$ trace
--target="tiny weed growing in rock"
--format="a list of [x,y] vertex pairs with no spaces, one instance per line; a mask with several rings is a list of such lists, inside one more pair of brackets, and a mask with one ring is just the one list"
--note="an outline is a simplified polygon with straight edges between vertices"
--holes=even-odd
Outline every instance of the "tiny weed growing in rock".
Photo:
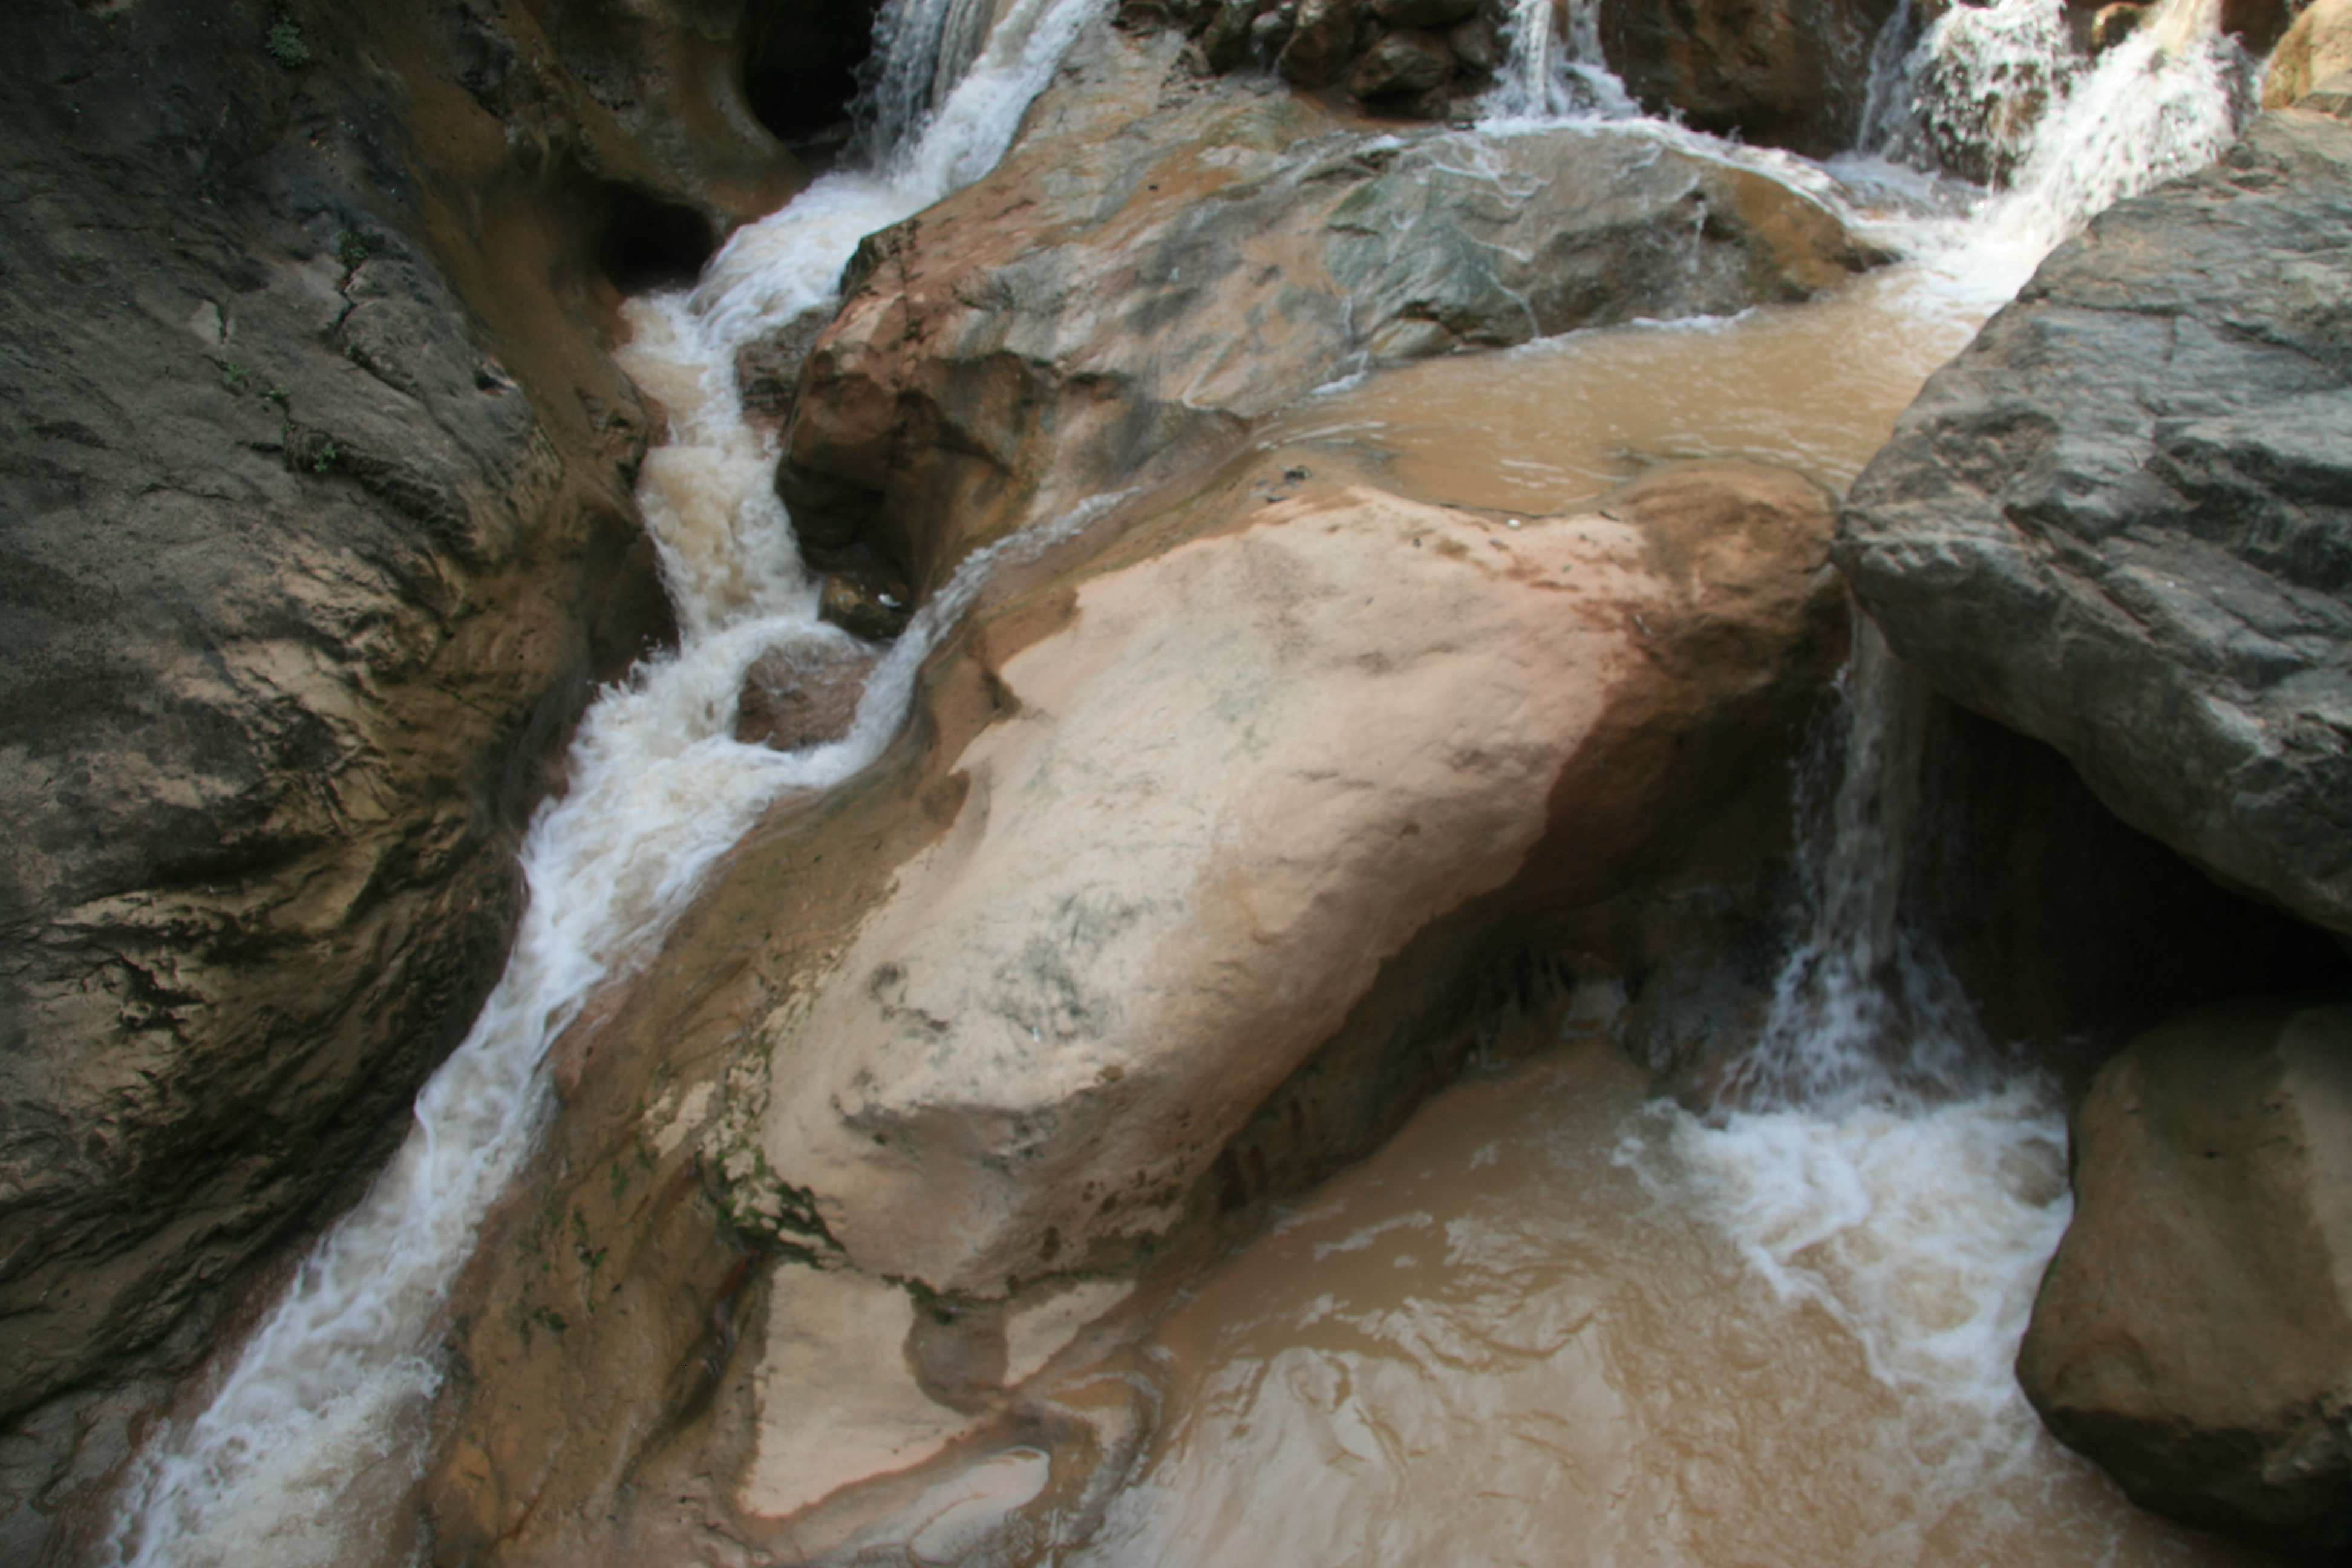
[[298,26],[290,21],[281,20],[270,26],[265,34],[264,47],[282,68],[291,71],[310,63],[310,54]]
[[347,271],[355,271],[372,256],[372,247],[365,236],[355,230],[345,230],[338,242],[337,253],[339,259]]
[[224,362],[220,366],[222,384],[230,391],[241,393],[246,389],[250,374],[248,369],[235,362]]

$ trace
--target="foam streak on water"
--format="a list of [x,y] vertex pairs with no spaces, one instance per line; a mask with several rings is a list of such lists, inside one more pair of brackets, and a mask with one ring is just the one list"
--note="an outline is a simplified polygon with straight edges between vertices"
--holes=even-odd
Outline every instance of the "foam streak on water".
[[743,421],[731,372],[736,347],[759,331],[826,302],[858,237],[919,210],[993,164],[1097,0],[1015,0],[971,68],[883,174],[829,175],[787,210],[735,236],[695,292],[634,303],[628,366],[673,412],[672,441],[648,458],[639,495],[682,628],[681,645],[602,693],[581,722],[565,795],[539,813],[522,847],[530,900],[506,970],[469,1035],[418,1097],[412,1132],[366,1197],[316,1248],[275,1309],[222,1372],[207,1408],[161,1434],[131,1466],[107,1556],[124,1564],[290,1568],[395,1561],[423,1457],[417,1428],[441,1374],[433,1346],[443,1297],[485,1214],[520,1168],[548,1113],[541,1058],[595,992],[645,956],[714,863],[782,793],[835,784],[872,762],[901,724],[921,658],[970,605],[992,566],[1068,536],[1111,503],[1107,499],[973,556],[919,615],[871,679],[850,734],[840,742],[787,755],[731,739],[737,696],[748,666],[770,647],[844,637],[814,619],[815,596],[771,486],[774,452]]

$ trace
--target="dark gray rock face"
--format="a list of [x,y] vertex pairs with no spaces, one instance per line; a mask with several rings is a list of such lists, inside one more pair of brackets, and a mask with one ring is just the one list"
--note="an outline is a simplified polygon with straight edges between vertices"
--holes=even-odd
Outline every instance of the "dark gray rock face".
[[2338,932],[2352,932],[2352,126],[2303,110],[2270,114],[2215,168],[2113,209],[2058,253],[1955,363],[1935,375],[1851,493],[1836,554],[1864,603],[1900,652],[1961,703],[2056,746],[2112,809],[2226,881]]
[[2111,1471],[2136,1502],[2190,1524],[2288,1551],[2339,1554],[2352,1548],[2352,1008],[2305,999],[2251,999],[2188,1014],[2139,1038],[2103,1068],[2074,1117],[2074,1218],[2046,1275],[2018,1362],[2020,1381],[2054,1434]]
[[1674,111],[1697,128],[1823,157],[1852,146],[1864,107],[1873,40],[1897,6],[1882,0],[1600,0],[1599,23],[1605,58],[1637,99],[1655,112]]
[[[723,6],[684,30],[640,6],[619,40],[593,0],[531,8],[178,1],[168,5],[15,5],[0,16],[0,1561],[30,1562],[121,1455],[123,1427],[193,1357],[254,1267],[351,1196],[403,1124],[415,1086],[460,1036],[500,965],[520,897],[512,846],[592,678],[614,673],[667,623],[630,492],[647,420],[601,343],[617,272],[693,263],[676,243],[791,186],[792,163],[744,115],[685,117],[721,131],[642,144],[595,95],[678,109]],[[572,69],[601,37],[611,69],[586,84]]]

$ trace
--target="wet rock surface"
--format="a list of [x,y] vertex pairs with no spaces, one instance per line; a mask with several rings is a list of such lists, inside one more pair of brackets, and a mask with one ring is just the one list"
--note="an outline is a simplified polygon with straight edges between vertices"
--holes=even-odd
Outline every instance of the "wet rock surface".
[[1882,0],[1688,0],[1663,5],[1643,0],[1601,0],[1600,27],[1604,57],[1636,99],[1655,112],[1676,112],[1696,128],[1821,157],[1853,147],[1866,100],[1873,41],[1897,7]]
[[2352,1011],[2336,998],[2240,1001],[2187,1015],[2141,1037],[2103,1068],[2074,1117],[2074,1217],[2044,1279],[2018,1363],[2020,1381],[2054,1434],[2108,1469],[2137,1504],[2201,1528],[2335,1561],[2352,1541]]
[[585,80],[602,9],[197,5],[12,7],[0,24],[11,70],[1,90],[0,405],[0,623],[12,651],[0,682],[0,1331],[12,1349],[0,1382],[0,1559],[30,1562],[123,1455],[123,1426],[201,1351],[218,1311],[259,1260],[349,1199],[404,1123],[409,1095],[460,1036],[499,968],[519,900],[512,846],[593,679],[612,677],[668,624],[629,492],[648,429],[635,395],[600,347],[614,276],[642,263],[698,265],[710,229],[791,190],[793,166],[758,129],[700,114],[702,34],[650,13],[633,18],[644,69]]
[[739,698],[735,739],[788,752],[840,741],[849,734],[865,686],[876,661],[873,653],[861,647],[811,644],[771,650],[751,665]]
[[2214,169],[2113,209],[2056,254],[1957,362],[1935,376],[1853,491],[1841,527],[1838,560],[1897,650],[1961,703],[2056,746],[2110,808],[2231,885],[2339,932],[2352,931],[2352,763],[2347,494],[2352,494],[2352,358],[2345,326],[2352,266],[2337,237],[2352,212],[2352,125],[2305,110],[2267,114]]
[[[1225,1214],[1359,1155],[1458,1067],[1472,1040],[1447,1033],[1508,932],[1541,929],[1639,952],[1638,889],[1689,873],[1726,815],[1761,783],[1841,642],[1824,496],[1794,475],[1736,465],[1662,471],[1586,514],[1504,525],[1276,456],[1008,582],[927,678],[925,711],[880,773],[824,805],[782,812],[711,885],[642,988],[560,1052],[565,1178],[504,1216],[467,1285],[455,1443],[435,1483],[443,1539],[502,1563],[633,1561],[727,1539],[801,1560],[906,1543],[973,1486],[997,1500],[967,1510],[1004,1542],[1086,1529],[1143,1427],[1117,1362],[1124,1302],[1156,1300]],[[623,1451],[646,1498],[692,1498],[687,1509],[620,1503],[609,1489]],[[806,1390],[822,1387],[838,1443],[813,1460]],[[713,1360],[709,1323],[743,1345]],[[866,1344],[882,1321],[901,1356]]]
[[779,489],[829,547],[862,537],[920,587],[1012,523],[1110,489],[1152,483],[1234,440],[1244,423],[1335,377],[1369,367],[1635,318],[1733,312],[1757,301],[1803,300],[1880,259],[1815,203],[1733,163],[1685,153],[1635,127],[1565,128],[1499,140],[1451,132],[1369,133],[1303,98],[1234,82],[1196,83],[1173,71],[1175,38],[1082,43],[1078,73],[1045,98],[1034,132],[995,174],[922,216],[870,239],[849,271],[856,287],[810,358]]

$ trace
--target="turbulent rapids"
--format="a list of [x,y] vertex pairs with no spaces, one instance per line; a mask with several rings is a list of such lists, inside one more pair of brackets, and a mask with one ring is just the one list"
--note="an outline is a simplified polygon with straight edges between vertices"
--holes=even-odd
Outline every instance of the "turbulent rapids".
[[[1113,1568],[1249,1562],[1716,1563],[1745,1555],[1916,1563],[2225,1562],[2215,1551],[2132,1512],[2040,1432],[2008,1372],[2036,1277],[2066,1222],[2065,1130],[2053,1081],[1993,1048],[1940,956],[1898,919],[1905,843],[1919,791],[1918,691],[1865,626],[1839,697],[1843,728],[1815,779],[1797,927],[1759,1038],[1727,1058],[1703,1109],[1657,1103],[1611,1034],[1624,995],[1612,981],[1580,992],[1564,1054],[1452,1090],[1382,1154],[1299,1206],[1171,1311],[1146,1346],[1168,1408],[1097,1540],[1061,1561]],[[596,998],[630,981],[719,862],[778,799],[832,789],[874,763],[905,724],[923,665],[1003,566],[1072,537],[1127,498],[1104,496],[968,556],[877,666],[845,740],[783,753],[731,738],[746,668],[772,650],[841,650],[773,487],[778,438],[743,416],[736,351],[808,311],[830,310],[857,242],[988,174],[1100,0],[890,0],[879,21],[856,167],[825,175],[782,212],[734,234],[693,289],[630,300],[625,368],[669,416],[638,489],[682,637],[596,700],[523,852],[531,900],[507,972],[469,1036],[419,1099],[409,1138],[363,1202],[323,1239],[190,1409],[146,1443],[120,1497],[107,1560],[131,1565],[424,1562],[414,1531],[448,1292],[487,1214],[521,1173],[551,1113],[543,1055]],[[2203,0],[2172,0],[2094,66],[2077,69],[2039,0],[1952,7],[1915,37],[1907,6],[1881,41],[1864,148],[1819,166],[1644,121],[1602,62],[1596,5],[1517,5],[1483,133],[1591,121],[1772,174],[1909,253],[1898,267],[1822,302],[1673,324],[1644,322],[1352,380],[1285,412],[1264,437],[1373,460],[1435,500],[1538,514],[1588,500],[1658,457],[1730,454],[1849,481],[1925,374],[2093,212],[2221,153],[2246,110],[2245,63]],[[2030,129],[1989,119],[2029,79],[2052,104]],[[1953,170],[1964,142],[1999,167]],[[1953,174],[2003,176],[1988,195]]]

